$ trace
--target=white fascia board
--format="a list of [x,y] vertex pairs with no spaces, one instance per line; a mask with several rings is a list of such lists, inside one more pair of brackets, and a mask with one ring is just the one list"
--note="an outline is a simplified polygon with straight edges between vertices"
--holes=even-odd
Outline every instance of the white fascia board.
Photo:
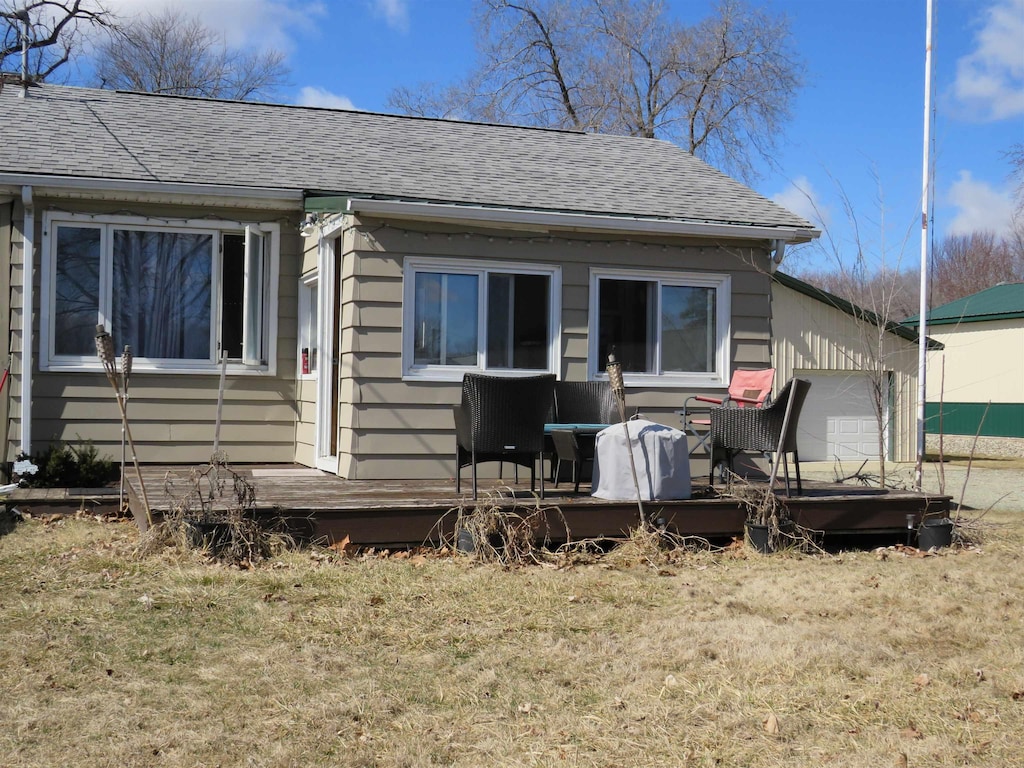
[[25,185],[32,185],[37,196],[107,196],[116,197],[120,194],[163,196],[180,196],[184,198],[209,197],[253,201],[264,207],[275,205],[293,206],[297,203],[301,206],[303,198],[302,190],[261,187],[251,187],[172,182],[165,182],[60,176],[41,174],[17,174],[0,172],[0,188],[6,187],[19,188]]
[[575,231],[601,231],[650,235],[685,235],[703,237],[739,239],[781,239],[791,243],[808,242],[821,234],[818,230],[800,229],[747,225],[737,225],[632,217],[536,211],[405,201],[351,198],[348,211],[378,216],[430,221],[458,221],[482,226],[523,227],[529,229]]

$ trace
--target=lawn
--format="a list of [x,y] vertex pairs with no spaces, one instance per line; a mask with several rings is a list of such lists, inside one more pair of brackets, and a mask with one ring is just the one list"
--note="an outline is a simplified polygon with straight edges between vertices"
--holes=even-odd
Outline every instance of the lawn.
[[0,762],[6,766],[756,766],[1012,766],[1024,752],[1024,512],[990,512],[980,545],[923,558],[895,549],[824,555],[752,555],[741,548],[663,556],[629,545],[600,560],[506,568],[460,557],[345,557],[323,549],[288,552],[246,571],[168,550],[141,558],[133,554],[138,537],[134,526],[85,518],[21,522],[0,534],[0,722]]

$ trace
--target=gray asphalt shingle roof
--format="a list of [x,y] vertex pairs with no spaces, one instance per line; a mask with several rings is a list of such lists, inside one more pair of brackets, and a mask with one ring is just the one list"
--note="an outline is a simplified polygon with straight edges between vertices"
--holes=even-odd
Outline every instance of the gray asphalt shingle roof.
[[19,97],[17,88],[9,84],[0,91],[0,173],[61,175],[89,178],[307,190],[538,210],[618,215],[813,230],[813,225],[671,144],[659,140],[448,121],[360,112],[107,91],[48,85],[30,88],[27,98]]

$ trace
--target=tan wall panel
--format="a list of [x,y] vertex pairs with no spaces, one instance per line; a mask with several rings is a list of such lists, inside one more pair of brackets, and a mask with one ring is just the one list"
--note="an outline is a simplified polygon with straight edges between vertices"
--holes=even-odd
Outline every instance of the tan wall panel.
[[340,369],[340,376],[351,376],[364,379],[401,378],[402,373],[401,358],[393,354],[388,355],[380,354],[345,354],[342,359]]
[[402,329],[402,312],[401,305],[387,304],[360,304],[348,303],[344,307],[341,323],[342,327],[381,328]]
[[[929,370],[926,384],[928,401],[987,403],[1024,403],[1024,319],[963,323],[959,326],[935,325],[929,331],[929,336],[945,345],[944,351],[929,352]],[[945,371],[942,375],[942,362],[945,358]]]

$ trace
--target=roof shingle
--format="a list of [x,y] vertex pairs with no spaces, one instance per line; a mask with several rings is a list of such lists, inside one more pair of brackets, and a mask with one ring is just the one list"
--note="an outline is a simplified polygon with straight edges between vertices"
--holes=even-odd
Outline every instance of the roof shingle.
[[0,172],[135,181],[149,181],[318,191],[437,202],[806,230],[809,237],[816,234],[813,225],[675,146],[659,140],[388,115],[364,112],[166,96],[46,85],[32,88],[24,99],[11,86],[0,90]]

